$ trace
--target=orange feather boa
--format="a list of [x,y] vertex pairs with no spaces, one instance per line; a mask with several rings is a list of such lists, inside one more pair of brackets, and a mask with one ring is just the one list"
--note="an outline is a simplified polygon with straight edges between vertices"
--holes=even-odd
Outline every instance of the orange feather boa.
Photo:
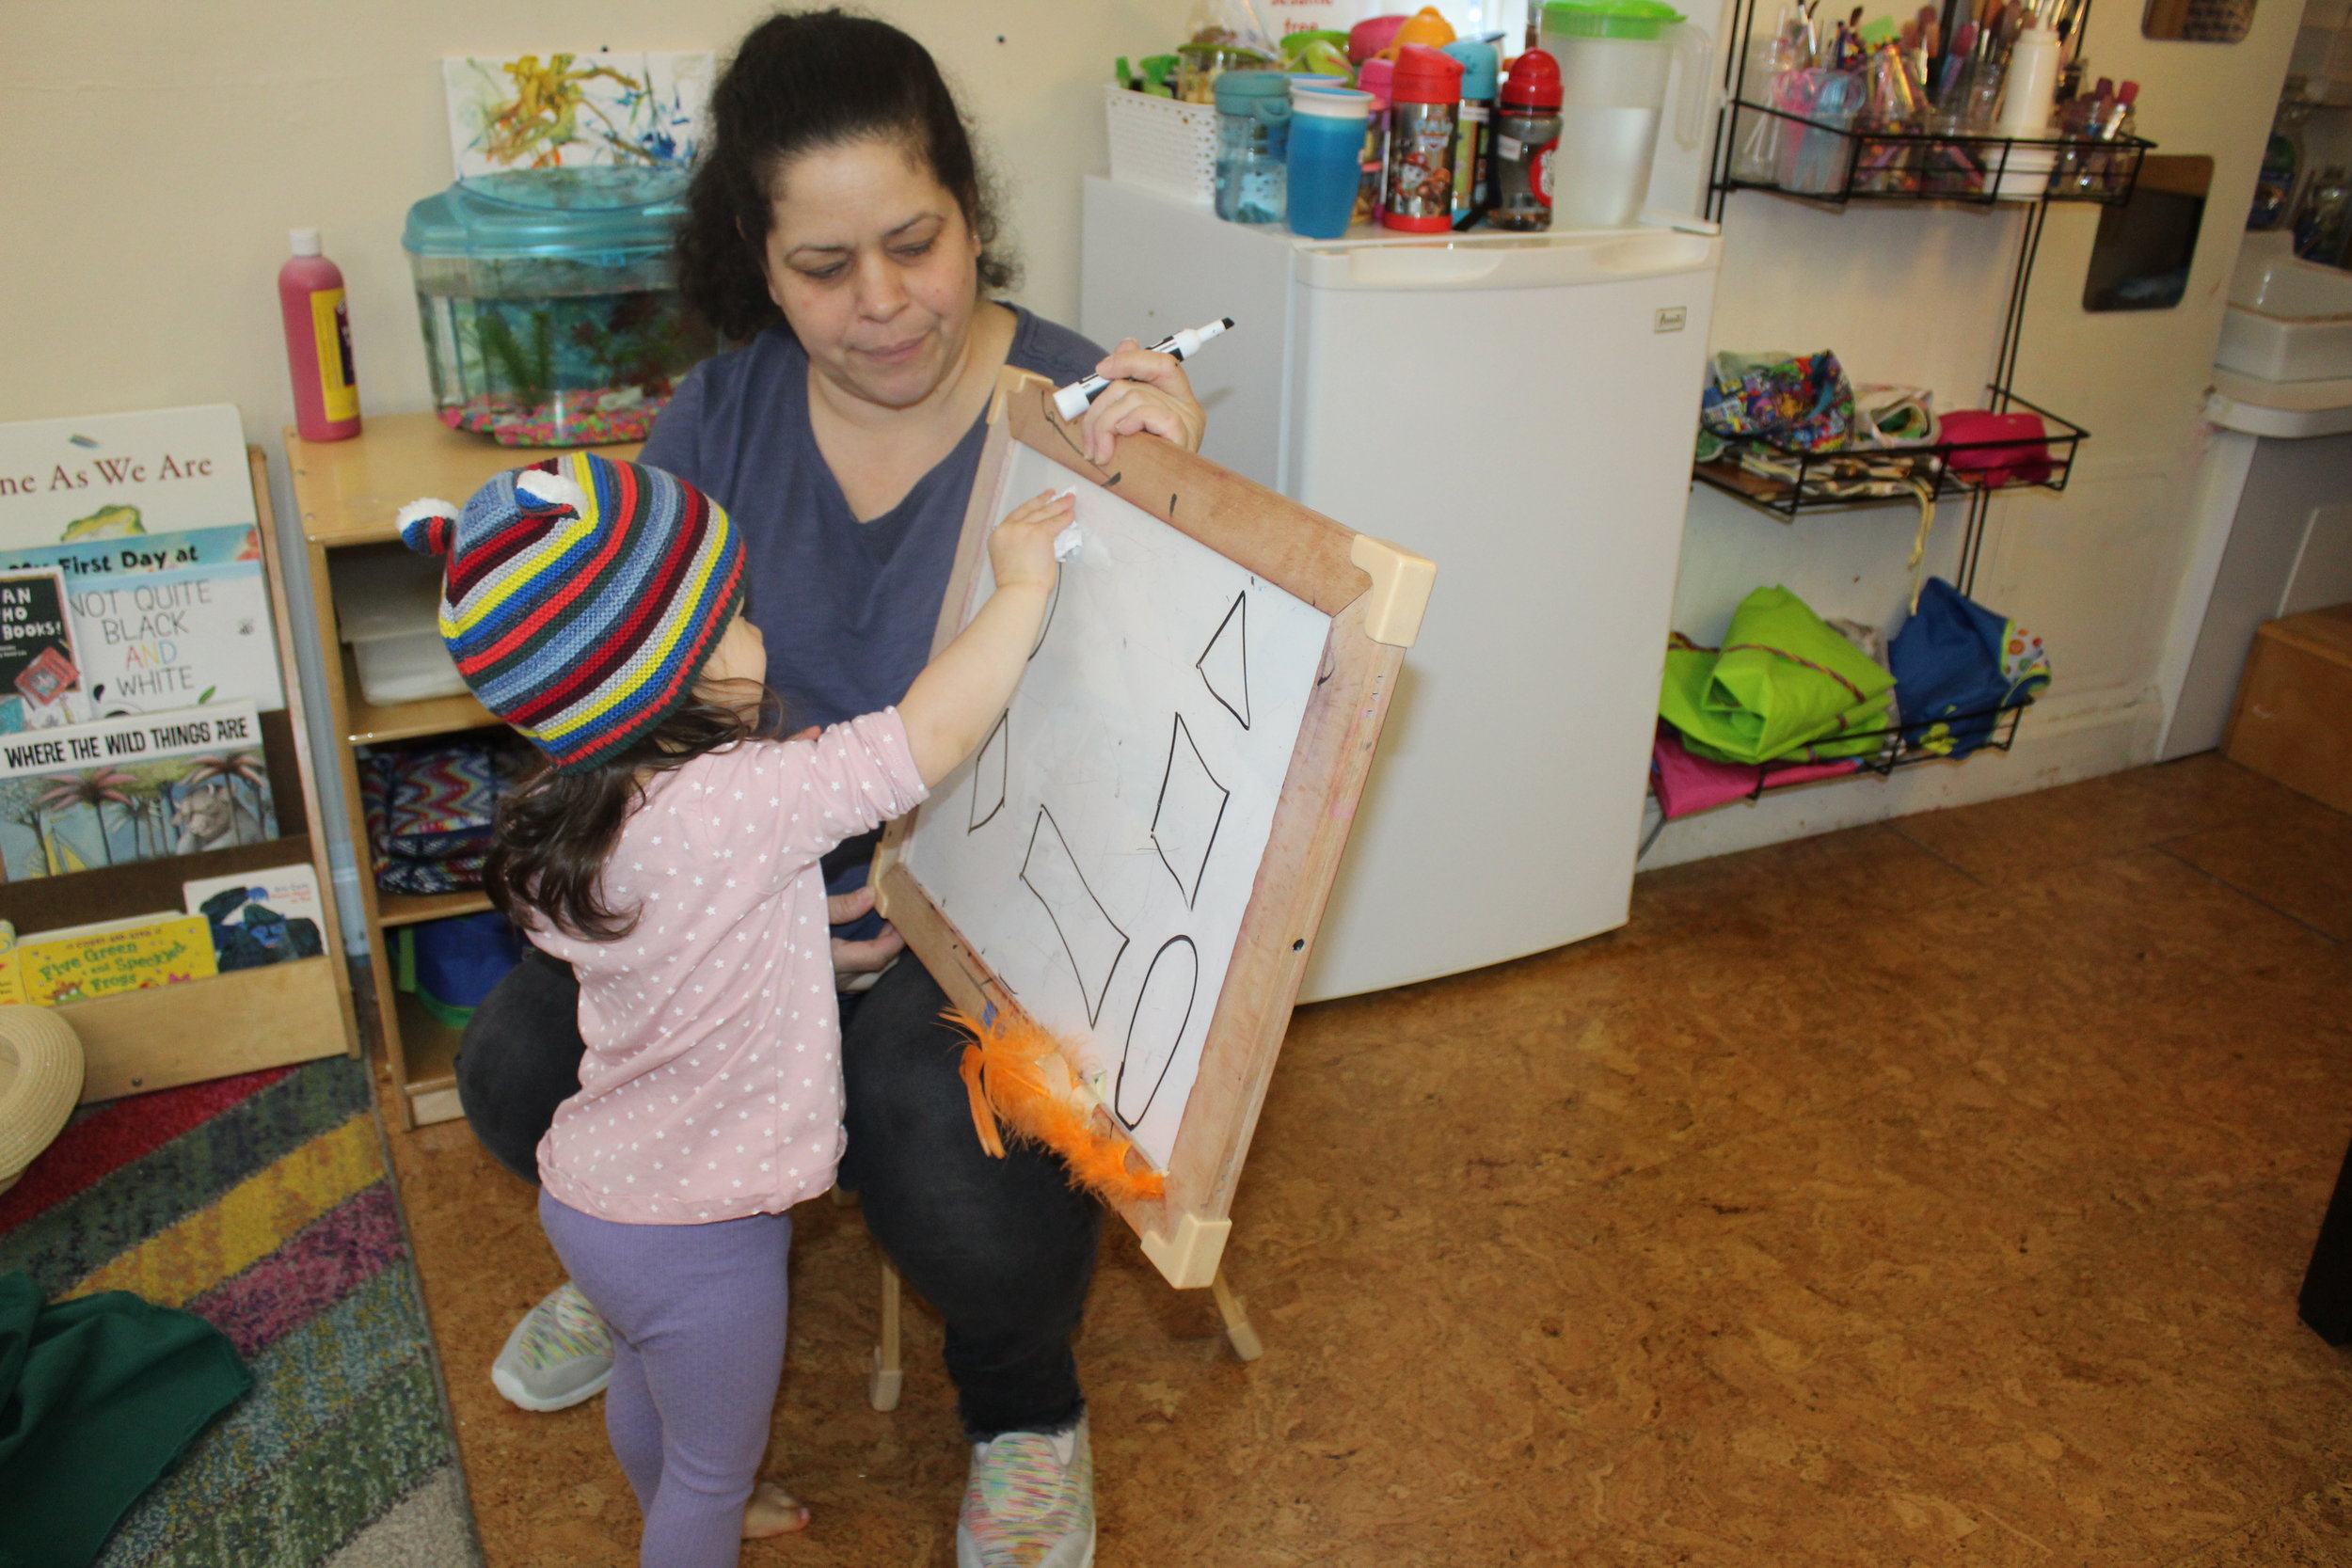
[[1164,1181],[1125,1135],[1097,1128],[1093,1104],[1062,1055],[1054,1037],[1013,1008],[997,1008],[993,1022],[984,1023],[951,1006],[942,1017],[972,1037],[963,1053],[960,1071],[967,1089],[975,1128],[984,1150],[997,1158],[1006,1154],[998,1122],[1009,1125],[1012,1132],[1062,1156],[1073,1184],[1112,1201],[1145,1201],[1164,1196]]

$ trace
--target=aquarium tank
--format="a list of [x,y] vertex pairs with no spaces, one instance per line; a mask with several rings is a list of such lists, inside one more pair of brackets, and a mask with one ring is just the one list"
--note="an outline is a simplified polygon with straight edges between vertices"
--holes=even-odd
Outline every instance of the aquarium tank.
[[415,282],[437,412],[445,424],[517,447],[567,447],[643,440],[683,373],[718,348],[715,334],[688,311],[675,286],[671,246],[683,212],[684,173],[670,168],[585,167],[515,170],[464,180],[410,208],[404,235]]

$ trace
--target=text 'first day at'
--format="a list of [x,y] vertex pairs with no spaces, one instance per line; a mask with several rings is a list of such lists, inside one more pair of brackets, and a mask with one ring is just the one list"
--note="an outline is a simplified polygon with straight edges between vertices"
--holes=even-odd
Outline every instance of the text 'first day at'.
[[213,477],[215,461],[209,457],[176,457],[167,452],[159,461],[143,461],[126,457],[94,459],[87,467],[70,468],[63,464],[56,465],[45,485],[35,474],[0,475],[0,497],[85,489],[95,483],[111,486]]

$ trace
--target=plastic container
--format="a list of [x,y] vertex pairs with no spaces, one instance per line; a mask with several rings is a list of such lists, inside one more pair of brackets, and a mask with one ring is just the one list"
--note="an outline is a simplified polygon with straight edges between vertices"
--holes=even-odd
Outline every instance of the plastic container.
[[1457,40],[1457,33],[1437,7],[1425,6],[1403,20],[1381,53],[1392,58],[1400,57],[1403,47],[1416,45],[1441,50]]
[[468,689],[437,629],[442,583],[441,562],[405,551],[370,560],[365,570],[339,572],[332,584],[338,635],[350,645],[362,696],[372,705],[387,705],[461,694]]
[[1492,200],[1491,176],[1493,120],[1499,84],[1499,58],[1494,45],[1477,38],[1447,44],[1442,52],[1463,64],[1463,74],[1454,161],[1453,227],[1459,231],[1470,229],[1485,214]]
[[421,922],[396,928],[394,960],[396,988],[413,993],[437,1021],[448,1027],[461,1028],[496,985],[521,960],[523,938],[503,914],[494,911]]
[[1553,164],[1561,129],[1562,88],[1556,63],[1548,52],[1533,48],[1518,57],[1500,94],[1495,125],[1493,168],[1494,199],[1487,215],[1494,228],[1523,231],[1547,230],[1551,226],[1553,211]]
[[1372,95],[1359,90],[1294,87],[1289,128],[1287,216],[1292,231],[1310,238],[1333,239],[1343,236],[1354,218],[1361,182],[1361,159],[1366,126],[1373,103]]
[[1662,0],[1549,0],[1541,11],[1540,44],[1557,61],[1563,87],[1561,140],[1554,163],[1554,227],[1568,229],[1618,229],[1633,225],[1644,204],[1675,60],[1680,55],[1682,87],[1676,120],[1677,141],[1687,150],[1698,147],[1708,106],[1711,40]]
[[1995,131],[2005,137],[2038,137],[2048,134],[2064,45],[2055,30],[2030,27],[2017,35],[2009,61],[2007,86],[1994,124]]
[[1459,61],[1434,48],[1410,43],[1400,49],[1391,88],[1391,102],[1381,220],[1385,227],[1409,232],[1442,232],[1452,230],[1455,145],[1463,69]]
[[1285,74],[1274,71],[1229,71],[1218,78],[1216,89],[1218,138],[1215,209],[1220,218],[1240,223],[1278,223],[1283,219],[1286,202],[1286,161],[1291,83]]
[[1104,87],[1110,177],[1120,182],[1140,185],[1209,206],[1214,203],[1216,153],[1216,112],[1213,105],[1195,104],[1124,89],[1112,83]]
[[337,266],[322,255],[319,230],[306,228],[290,230],[291,257],[280,269],[278,283],[298,433],[305,440],[330,441],[357,436],[361,428],[343,277]]
[[1394,62],[1374,58],[1363,63],[1358,77],[1358,87],[1373,98],[1367,127],[1356,222],[1377,223],[1385,180]]
[[682,210],[683,178],[675,172],[634,167],[518,171],[462,182],[409,209],[403,243],[411,261],[437,414],[452,428],[489,434],[505,446],[568,446],[642,440],[684,372],[717,350],[716,335],[686,312],[672,278],[671,245]]
[[1391,14],[1374,17],[1355,24],[1347,34],[1346,52],[1351,62],[1359,68],[1366,62],[1390,53],[1396,34],[1409,18],[1403,14]]

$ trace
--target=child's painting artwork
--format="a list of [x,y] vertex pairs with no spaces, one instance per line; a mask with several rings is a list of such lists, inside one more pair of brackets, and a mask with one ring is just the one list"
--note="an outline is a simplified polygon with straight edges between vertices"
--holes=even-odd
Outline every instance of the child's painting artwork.
[[466,179],[516,170],[605,166],[684,167],[694,154],[712,81],[714,56],[708,53],[549,52],[501,57],[456,57],[443,60],[449,122],[457,176]]
[[266,841],[277,835],[277,821],[256,709],[248,702],[122,718],[0,737],[0,861],[10,882]]

